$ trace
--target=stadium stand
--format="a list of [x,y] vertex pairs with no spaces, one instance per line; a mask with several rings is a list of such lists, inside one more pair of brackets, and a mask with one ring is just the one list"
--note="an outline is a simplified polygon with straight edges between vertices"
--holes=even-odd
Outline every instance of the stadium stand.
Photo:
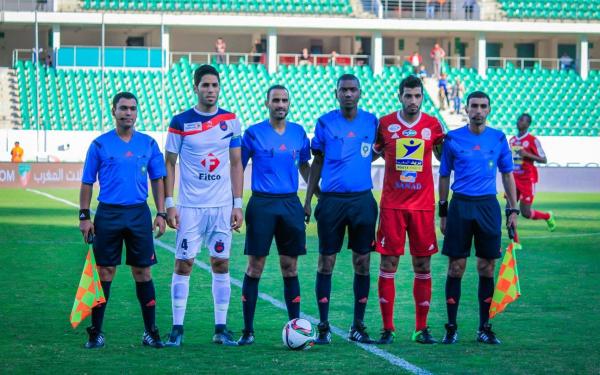
[[600,0],[573,1],[553,0],[499,0],[500,3],[508,18],[541,19],[585,20],[600,20]]
[[[142,130],[164,130],[173,115],[195,104],[195,98],[191,90],[192,73],[196,66],[189,63],[184,57],[165,73],[163,92],[161,70],[105,70],[104,75],[104,98],[98,95],[103,92],[101,71],[86,69],[59,69],[39,67],[38,91],[41,99],[36,101],[36,68],[30,61],[19,61],[15,67],[18,79],[24,129],[35,129],[35,104],[39,102],[40,128],[51,130],[101,130],[102,123],[112,126],[109,100],[117,91],[126,90],[134,92],[140,100],[137,127]],[[388,67],[381,76],[374,76],[369,66],[291,66],[281,65],[277,73],[269,75],[263,65],[232,64],[217,66],[222,76],[221,106],[238,114],[246,125],[260,121],[268,115],[264,105],[266,88],[275,83],[285,84],[289,89],[292,97],[291,120],[304,124],[308,132],[312,132],[316,119],[324,112],[335,107],[334,88],[337,77],[345,73],[353,73],[360,79],[363,86],[363,96],[361,107],[381,115],[397,109],[397,86],[400,80],[411,72],[411,67]],[[431,100],[427,97],[423,109],[429,113],[438,113]]]
[[82,0],[82,8],[86,10],[142,11],[192,12],[247,13],[303,14],[310,15],[320,14],[337,15],[348,15],[352,12],[352,8],[348,0],[279,0],[275,1],[259,0]]
[[449,81],[454,82],[455,77],[460,77],[465,86],[467,93],[476,90],[482,90],[490,95],[492,103],[492,112],[488,120],[491,125],[506,131],[514,128],[518,114],[527,112],[533,115],[536,134],[548,136],[600,136],[600,109],[597,104],[600,100],[600,71],[592,71],[585,82],[574,70],[549,70],[536,66],[532,69],[516,69],[510,62],[505,69],[488,68],[486,80],[479,76],[475,70],[466,68],[456,69],[449,69]]

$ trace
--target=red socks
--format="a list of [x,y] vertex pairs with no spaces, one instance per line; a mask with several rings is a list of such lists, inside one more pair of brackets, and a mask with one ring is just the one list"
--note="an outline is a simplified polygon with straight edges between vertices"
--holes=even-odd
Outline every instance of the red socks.
[[427,318],[430,306],[431,294],[431,273],[415,273],[413,288],[413,294],[415,303],[416,321],[416,331],[419,331],[427,327]]
[[[427,319],[430,306],[431,296],[431,273],[422,274],[420,273],[415,273],[413,288],[413,293],[415,304],[416,326],[416,332],[427,327]],[[378,282],[379,300],[383,323],[383,328],[387,330],[395,330],[393,322],[394,316],[395,288],[394,273],[387,272],[380,270]]]
[[395,272],[387,272],[380,270],[378,281],[378,290],[380,307],[383,321],[383,328],[387,330],[394,330],[393,317],[394,313],[395,291],[395,279],[394,281]]
[[535,220],[546,220],[550,219],[550,215],[549,213],[535,210],[531,210],[531,215],[530,219]]

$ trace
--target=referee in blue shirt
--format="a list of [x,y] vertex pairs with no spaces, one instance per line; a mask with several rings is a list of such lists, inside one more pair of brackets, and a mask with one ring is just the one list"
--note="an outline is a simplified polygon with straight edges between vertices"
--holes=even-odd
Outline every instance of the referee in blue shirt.
[[[495,260],[501,257],[501,238],[502,214],[496,195],[496,175],[498,169],[502,177],[502,182],[509,206],[506,210],[507,222],[508,227],[516,228],[518,211],[516,207],[516,190],[513,175],[513,161],[506,137],[503,132],[486,126],[486,119],[490,112],[490,100],[487,94],[477,90],[467,97],[466,108],[470,124],[448,133],[443,146],[439,183],[439,211],[441,231],[445,235],[442,253],[450,258],[445,290],[448,318],[443,344],[453,344],[458,340],[456,320],[461,291],[461,281],[466,265],[466,258],[470,256],[472,241],[474,240],[479,276],[479,286],[478,291],[480,322],[477,338],[479,342],[490,344],[500,344],[489,323],[489,311],[494,289],[494,276]],[[451,171],[454,171],[453,194],[449,207],[447,201],[449,193]]]
[[244,168],[252,157],[252,194],[246,210],[246,237],[244,253],[248,256],[248,266],[243,280],[242,294],[244,329],[237,345],[248,345],[254,343],[254,333],[253,322],[258,294],[258,286],[274,236],[280,258],[280,265],[284,283],[284,296],[290,320],[300,316],[300,288],[297,271],[297,256],[306,254],[306,239],[303,207],[297,195],[298,185],[298,170],[307,183],[310,169],[310,152],[309,141],[303,127],[295,123],[286,121],[290,103],[288,90],[284,86],[276,85],[268,89],[265,105],[269,110],[269,119],[249,127],[245,132],[242,139],[242,161]]
[[358,108],[361,92],[359,81],[355,75],[344,74],[337,81],[336,96],[341,109],[334,110],[320,117],[317,122],[311,146],[314,157],[305,203],[305,213],[310,218],[312,197],[320,179],[322,192],[315,210],[319,241],[319,257],[316,281],[316,293],[320,318],[319,331],[316,344],[328,344],[332,341],[328,317],[332,275],[337,253],[341,251],[346,229],[348,230],[348,247],[353,250],[354,280],[354,319],[348,335],[349,340],[365,343],[373,343],[367,332],[363,322],[370,286],[369,266],[370,260],[370,252],[374,249],[377,214],[377,204],[371,192],[372,186],[371,174],[372,146],[375,141],[378,121],[376,116]]
[[[122,92],[113,97],[112,112],[116,122],[116,129],[99,136],[90,145],[85,162],[80,193],[80,229],[86,242],[93,242],[93,249],[103,290],[108,303],[111,283],[121,261],[123,241],[126,249],[126,264],[131,266],[133,276],[136,282],[136,290],[142,313],[145,329],[142,340],[143,345],[159,348],[163,346],[158,330],[155,325],[155,291],[150,267],[157,262],[155,254],[152,235],[153,229],[158,227],[157,238],[165,232],[166,216],[164,209],[164,193],[163,178],[166,174],[163,156],[154,139],[147,135],[135,131],[134,127],[137,117],[138,101],[132,93]],[[104,336],[101,330],[106,303],[92,309],[92,326],[88,328],[89,340],[84,346],[89,349],[104,347]],[[100,187],[97,211],[92,224],[90,210],[93,185],[98,179]],[[146,202],[148,194],[148,176],[151,181],[153,196],[158,213],[153,223],[149,207]]]

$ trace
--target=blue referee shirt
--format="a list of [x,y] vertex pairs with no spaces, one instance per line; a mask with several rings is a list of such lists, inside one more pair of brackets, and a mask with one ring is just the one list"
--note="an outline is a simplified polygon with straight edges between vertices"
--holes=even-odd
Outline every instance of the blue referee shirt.
[[101,203],[120,205],[127,205],[138,204],[146,201],[148,194],[148,175],[152,180],[167,176],[163,155],[160,151],[156,142],[152,137],[135,131],[129,142],[123,141],[118,135],[115,129],[96,138],[90,145],[86,158],[83,171],[82,183],[91,185],[98,179],[100,187],[98,199]]
[[371,169],[372,153],[372,146],[375,141],[378,121],[376,116],[368,112],[359,109],[356,117],[351,122],[344,118],[340,110],[334,110],[320,117],[317,122],[311,145],[313,153],[323,152],[324,156],[324,163],[321,175],[321,191],[328,192],[348,193],[364,191],[372,189]]
[[272,127],[268,119],[249,127],[244,133],[242,140],[242,161],[245,168],[251,157],[253,161],[252,172],[252,182],[251,187],[253,192],[272,194],[285,194],[296,193],[298,189],[298,170],[300,165],[310,161],[309,141],[303,127],[295,123],[287,122],[284,134],[277,133]]
[[498,169],[501,173],[508,173],[513,171],[513,164],[512,155],[505,134],[501,131],[486,126],[483,133],[476,135],[469,130],[468,125],[448,132],[444,141],[441,164],[439,172],[441,176],[448,177],[454,170],[454,181],[451,187],[454,192],[469,196],[496,195],[496,174]]

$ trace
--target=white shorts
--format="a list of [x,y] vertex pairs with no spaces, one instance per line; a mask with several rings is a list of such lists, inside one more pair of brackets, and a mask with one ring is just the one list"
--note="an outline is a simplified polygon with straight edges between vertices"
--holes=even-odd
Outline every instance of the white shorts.
[[230,251],[232,235],[230,222],[231,218],[232,206],[209,208],[194,208],[177,206],[179,217],[179,227],[176,238],[176,259],[185,260],[195,258],[203,245],[208,248],[210,256],[215,258],[228,259],[230,255]]

